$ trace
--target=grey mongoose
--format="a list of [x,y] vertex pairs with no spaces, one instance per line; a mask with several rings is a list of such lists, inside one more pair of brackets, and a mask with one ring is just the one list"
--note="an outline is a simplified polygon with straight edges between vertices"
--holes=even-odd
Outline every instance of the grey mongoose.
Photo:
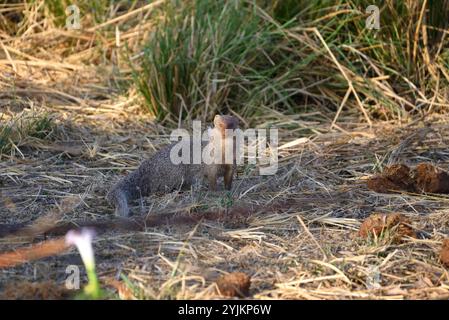
[[[188,188],[206,177],[211,190],[216,190],[216,182],[218,177],[224,177],[224,183],[227,190],[231,190],[233,176],[235,169],[235,137],[232,141],[233,147],[233,164],[228,164],[223,162],[208,164],[202,162],[199,164],[184,164],[186,163],[175,164],[171,161],[170,152],[177,143],[173,143],[161,149],[148,159],[143,161],[137,169],[117,182],[109,191],[106,196],[109,203],[115,207],[115,214],[124,217],[129,217],[129,209],[128,202],[135,199],[146,196],[152,193],[161,192],[170,192],[178,188]],[[227,115],[216,115],[214,119],[214,128],[209,131],[210,140],[207,142],[202,142],[202,147],[221,139],[222,154],[223,160],[225,154],[224,147],[228,148],[229,144],[223,141],[225,137],[225,129],[233,130],[238,128],[238,120],[236,117]]]

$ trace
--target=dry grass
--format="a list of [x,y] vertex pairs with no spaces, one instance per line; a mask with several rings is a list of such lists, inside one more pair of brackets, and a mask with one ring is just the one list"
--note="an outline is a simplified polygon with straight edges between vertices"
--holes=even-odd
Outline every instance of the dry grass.
[[[257,122],[261,127],[269,120],[280,127],[281,146],[309,134],[288,147],[280,148],[280,167],[277,175],[261,178],[254,168],[242,168],[231,193],[201,191],[197,194],[190,191],[151,196],[135,203],[133,211],[136,215],[156,215],[170,211],[177,215],[230,210],[237,210],[230,220],[225,214],[218,219],[200,219],[187,224],[166,223],[140,231],[112,230],[101,235],[95,243],[98,274],[103,284],[114,282],[122,273],[128,280],[127,298],[166,299],[201,299],[218,298],[214,282],[222,274],[235,271],[245,272],[253,278],[249,297],[262,299],[449,299],[449,271],[437,260],[442,241],[449,233],[449,197],[444,195],[403,193],[378,194],[366,189],[366,179],[387,164],[402,162],[413,165],[427,160],[445,169],[449,169],[449,120],[441,115],[430,115],[424,119],[384,122],[360,123],[361,114],[341,112],[335,124],[316,121],[327,117],[318,112],[289,117],[275,112]],[[49,114],[53,124],[44,136],[14,135],[0,163],[0,224],[29,223],[44,216],[63,221],[103,220],[113,212],[104,199],[107,188],[122,175],[138,166],[139,162],[167,142],[168,129],[157,124],[141,110],[139,97],[133,88],[122,90],[120,84],[131,76],[127,64],[120,57],[125,52],[139,55],[139,46],[146,38],[152,22],[147,11],[141,10],[135,14],[123,17],[117,22],[128,27],[119,37],[128,41],[128,48],[118,44],[113,22],[101,33],[94,30],[78,33],[54,27],[43,19],[37,27],[32,25],[18,37],[1,33],[0,109],[2,122]],[[67,264],[82,264],[77,252],[73,252],[0,270],[0,291],[22,281],[53,281],[63,286]],[[363,240],[356,237],[361,221],[373,212],[400,212],[410,219],[420,237],[394,245],[385,239]],[[4,252],[30,245],[28,238],[0,238],[0,250]],[[36,8],[30,7],[27,12],[31,15]],[[442,97],[435,93],[435,103]]]

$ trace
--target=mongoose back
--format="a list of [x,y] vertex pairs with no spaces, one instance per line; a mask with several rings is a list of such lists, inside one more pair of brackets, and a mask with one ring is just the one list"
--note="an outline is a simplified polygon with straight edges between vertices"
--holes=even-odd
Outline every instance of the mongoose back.
[[[177,143],[173,143],[155,153],[151,158],[144,160],[138,168],[122,179],[111,188],[107,194],[106,198],[110,204],[114,206],[116,215],[127,217],[129,214],[129,209],[128,202],[137,198],[147,196],[152,193],[159,192],[170,192],[178,188],[187,188],[207,177],[211,190],[216,190],[216,184],[217,178],[223,176],[226,189],[231,189],[233,174],[235,170],[235,159],[233,164],[207,164],[203,163],[199,164],[173,164],[170,157],[171,150]],[[206,145],[215,141],[214,139],[224,139],[226,129],[238,129],[238,119],[232,116],[224,116],[216,115],[214,119],[214,128],[208,132],[211,137],[211,141],[202,143],[203,148]],[[222,148],[225,148],[226,143],[222,143]]]

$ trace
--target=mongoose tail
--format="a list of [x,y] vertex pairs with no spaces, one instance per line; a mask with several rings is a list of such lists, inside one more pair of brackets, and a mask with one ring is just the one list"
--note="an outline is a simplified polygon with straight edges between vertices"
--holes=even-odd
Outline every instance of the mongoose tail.
[[128,198],[125,193],[122,189],[115,187],[109,191],[106,197],[107,201],[115,207],[115,215],[117,216],[128,217],[129,215]]
[[[154,158],[159,159],[164,163],[167,161],[166,156],[167,151],[163,149],[151,158],[147,160],[144,160],[138,168],[123,178],[110,189],[106,196],[108,202],[115,207],[115,214],[119,216],[128,217],[130,212],[128,204],[129,201],[136,199],[142,196],[146,196],[150,194],[153,188],[155,192],[158,184],[157,175],[154,174],[153,170],[153,166],[157,166],[159,162],[152,159]],[[165,176],[167,173],[160,169],[160,175]]]

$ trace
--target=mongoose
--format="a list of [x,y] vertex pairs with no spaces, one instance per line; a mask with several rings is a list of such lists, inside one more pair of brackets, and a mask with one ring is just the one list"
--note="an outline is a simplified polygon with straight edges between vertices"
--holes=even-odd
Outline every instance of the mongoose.
[[[128,217],[129,213],[128,201],[143,197],[156,192],[170,192],[178,188],[188,188],[206,177],[212,190],[216,190],[216,184],[217,178],[223,176],[226,189],[230,190],[232,186],[232,180],[235,169],[235,146],[233,146],[234,154],[233,164],[215,164],[217,163],[207,164],[201,162],[201,164],[173,164],[170,158],[170,151],[177,143],[173,143],[155,153],[151,158],[144,160],[138,168],[122,179],[110,189],[106,196],[109,203],[115,207],[115,214],[121,216]],[[225,129],[238,129],[238,119],[232,116],[224,116],[216,115],[214,119],[214,128],[209,130],[210,141],[206,142],[202,142],[202,147],[221,139],[222,152],[224,160],[225,148],[229,147],[229,143],[223,142],[225,135]],[[234,144],[235,139],[230,141]]]

